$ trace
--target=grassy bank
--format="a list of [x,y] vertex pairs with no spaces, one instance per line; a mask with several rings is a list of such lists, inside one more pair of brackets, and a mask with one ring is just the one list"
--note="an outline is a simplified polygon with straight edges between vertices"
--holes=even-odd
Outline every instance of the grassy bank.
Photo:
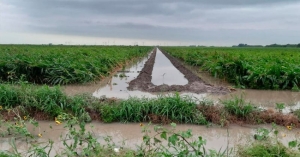
[[120,100],[103,98],[97,99],[87,95],[67,96],[62,92],[59,86],[50,87],[48,86],[37,86],[29,84],[12,85],[8,84],[0,84],[0,99],[2,118],[9,120],[13,119],[14,115],[7,110],[17,108],[22,110],[22,116],[28,116],[40,120],[52,119],[64,113],[68,113],[85,121],[98,120],[105,122],[143,122],[168,123],[172,122],[208,125],[210,123],[219,124],[225,126],[231,123],[241,123],[254,124],[275,123],[279,125],[286,126],[300,127],[299,118],[299,109],[289,114],[282,114],[280,111],[284,108],[284,104],[279,105],[278,111],[272,110],[264,110],[238,97],[223,101],[216,104],[210,101],[197,101],[190,97],[181,97],[177,94],[165,96],[159,96],[155,99],[145,98],[131,98],[127,100]]
[[152,49],[151,47],[111,46],[58,46],[36,45],[0,45],[0,81],[10,82],[25,81],[42,84],[60,84],[83,83],[95,80],[105,76],[109,75],[112,70],[117,67],[121,67],[132,59],[138,57],[143,57]]
[[300,84],[300,69],[299,64],[300,52],[300,48],[231,48],[187,47],[163,47],[162,49],[174,56],[193,66],[199,67],[205,71],[209,71],[213,77],[225,78],[229,82],[233,83],[237,86],[244,88],[261,89],[288,89],[299,90]]
[[[245,101],[241,98],[234,98],[215,104],[210,101],[197,101],[190,97],[181,97],[177,94],[166,96],[160,96],[154,99],[142,98],[132,98],[125,100],[108,99],[104,97],[100,99],[96,99],[88,95],[68,96],[62,93],[59,86],[50,87],[46,86],[37,86],[29,84],[9,85],[11,84],[0,84],[0,128],[2,137],[11,139],[12,151],[0,152],[0,156],[22,156],[26,155],[39,156],[49,156],[49,152],[45,150],[52,150],[53,142],[49,141],[43,143],[35,144],[36,139],[42,136],[42,133],[35,135],[31,134],[27,129],[27,125],[32,124],[38,128],[38,122],[35,120],[54,120],[57,125],[64,125],[69,131],[62,140],[63,146],[65,151],[59,152],[61,156],[161,156],[228,156],[269,156],[299,156],[295,150],[299,148],[297,139],[289,142],[289,147],[282,145],[277,139],[278,132],[275,124],[282,125],[290,129],[299,127],[298,110],[291,114],[284,115],[280,111],[283,107],[278,107],[278,111],[270,110],[261,110],[254,105]],[[142,126],[141,130],[143,134],[143,143],[139,143],[137,150],[124,149],[115,151],[115,145],[108,136],[106,143],[99,143],[93,133],[85,130],[85,124],[92,120],[99,120],[106,123],[113,122],[149,122],[161,124],[171,124],[175,127],[175,123],[186,123],[210,126],[212,123],[224,126],[230,125],[230,123],[260,124],[269,123],[274,124],[273,130],[268,130],[264,129],[258,130],[254,137],[257,141],[248,145],[243,145],[236,152],[228,149],[221,152],[217,150],[209,150],[205,148],[206,140],[201,137],[194,138],[191,130],[180,132],[166,129],[160,126],[156,126],[152,132],[156,132],[156,136],[151,136],[147,125]],[[29,148],[27,152],[18,152],[15,143],[16,141],[25,142]]]

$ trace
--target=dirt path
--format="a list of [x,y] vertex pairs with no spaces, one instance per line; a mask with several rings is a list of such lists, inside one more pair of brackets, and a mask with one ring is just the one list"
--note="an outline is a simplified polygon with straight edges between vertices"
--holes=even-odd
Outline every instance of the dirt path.
[[156,52],[157,49],[155,49],[142,70],[136,79],[132,80],[129,84],[128,90],[137,90],[149,92],[170,92],[174,91],[181,92],[190,92],[199,94],[202,93],[206,93],[225,94],[229,92],[228,88],[223,87],[219,87],[213,86],[204,82],[204,81],[192,72],[183,66],[180,61],[166,53],[166,52],[161,51],[181,73],[185,75],[185,77],[188,81],[188,84],[184,85],[167,85],[165,84],[157,86],[155,85],[151,82],[152,78],[152,74],[153,68],[155,62]]

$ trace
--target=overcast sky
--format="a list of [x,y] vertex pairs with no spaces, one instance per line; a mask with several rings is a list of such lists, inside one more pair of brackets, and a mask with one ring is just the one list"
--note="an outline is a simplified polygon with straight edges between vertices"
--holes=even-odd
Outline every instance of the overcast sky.
[[189,45],[193,44],[200,45],[222,45],[229,46],[240,43],[255,44],[271,44],[276,43],[280,44],[295,43],[300,43],[300,0],[180,0],[79,0],[0,0],[0,43],[16,43],[41,44],[45,43],[64,44],[132,44],[136,43],[140,45]]

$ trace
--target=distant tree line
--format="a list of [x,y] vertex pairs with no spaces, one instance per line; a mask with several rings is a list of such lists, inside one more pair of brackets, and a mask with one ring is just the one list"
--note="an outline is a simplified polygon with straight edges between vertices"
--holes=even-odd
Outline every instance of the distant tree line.
[[300,43],[298,44],[288,44],[284,45],[276,44],[272,44],[264,46],[262,45],[250,45],[242,43],[241,43],[237,45],[233,45],[232,47],[296,47],[300,48]]

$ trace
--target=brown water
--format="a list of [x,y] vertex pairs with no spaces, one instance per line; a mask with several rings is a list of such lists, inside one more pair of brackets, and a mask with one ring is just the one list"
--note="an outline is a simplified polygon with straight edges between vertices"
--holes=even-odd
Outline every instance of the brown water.
[[171,85],[184,85],[188,84],[188,81],[184,76],[170,61],[159,49],[158,50],[157,48],[155,61],[152,73],[152,78],[151,82],[155,85],[160,85],[164,84]]
[[[210,127],[184,124],[185,125],[177,125],[175,132],[184,131],[191,129],[195,140],[198,136],[202,136],[208,142],[205,146],[207,149],[224,150],[228,147],[229,148],[237,148],[237,144],[246,144],[250,142],[254,141],[253,135],[256,133],[256,129],[261,128],[265,128],[271,130],[272,126],[268,125],[242,126],[232,125],[228,128],[222,128],[218,126],[214,126]],[[91,132],[98,141],[103,144],[105,136],[111,136],[116,148],[123,147],[133,149],[137,149],[136,145],[141,145],[143,137],[142,129],[139,123],[127,123],[129,124],[116,123],[106,124],[102,123],[94,122],[86,125],[86,130]],[[60,134],[63,138],[69,132],[61,125],[55,125],[55,122],[50,122],[40,121],[39,124],[40,128],[35,128],[31,126],[28,127],[29,131],[34,135],[39,135],[37,134],[42,133],[43,137],[32,143],[38,143],[47,142],[49,138],[54,141],[54,147],[50,155],[54,156],[57,152],[61,152],[64,148]],[[278,126],[279,134],[278,138],[283,144],[287,145],[289,141],[299,138],[300,129],[287,130],[285,127]],[[5,138],[0,138],[0,146],[1,150],[13,150],[9,143],[10,137]],[[17,141],[16,144],[18,148],[21,152],[27,150],[29,146],[25,141]],[[155,134],[153,130],[153,125],[149,126],[152,131],[151,135],[153,136]],[[167,125],[166,128],[171,129],[171,126]],[[49,127],[52,126],[52,129]]]
[[[300,108],[300,92],[296,92],[285,90],[265,90],[243,89],[235,89],[237,90],[233,92],[225,95],[206,95],[206,98],[211,99],[217,101],[235,98],[238,97],[238,98],[242,97],[247,101],[252,103],[256,105],[259,105],[265,107],[274,108],[276,105],[276,103],[285,103],[286,108],[282,111],[286,113],[290,112],[290,109],[296,109]],[[219,86],[232,87],[235,85],[229,83],[222,79],[220,79],[213,77],[207,72],[200,71],[199,68],[190,66],[185,64],[185,66],[196,74],[203,80],[206,82],[215,86]]]
[[145,62],[147,61],[150,54],[149,55],[139,60],[134,64],[131,64],[125,67],[125,69],[120,69],[114,73],[110,76],[106,78],[101,81],[84,85],[67,85],[62,87],[65,92],[69,95],[74,95],[78,94],[85,93],[91,94],[99,99],[101,96],[105,96],[110,98],[113,97],[119,98],[126,99],[130,97],[145,97],[143,96],[152,97],[156,97],[156,95],[154,94],[144,92],[136,91],[129,91],[127,90],[128,84],[129,82],[137,77],[144,66]]

